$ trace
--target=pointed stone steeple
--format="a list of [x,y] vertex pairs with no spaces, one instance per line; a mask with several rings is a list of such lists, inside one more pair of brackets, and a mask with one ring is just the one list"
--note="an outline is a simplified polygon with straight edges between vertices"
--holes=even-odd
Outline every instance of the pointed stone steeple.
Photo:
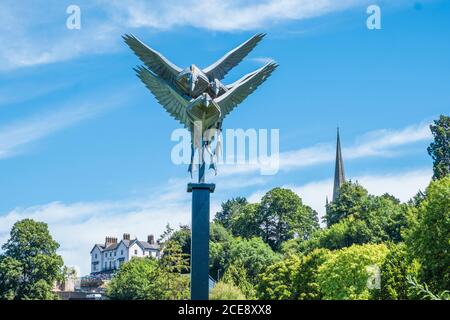
[[334,202],[339,194],[339,190],[341,186],[345,181],[344,167],[343,162],[341,150],[339,131],[339,128],[337,128],[337,136],[336,155],[335,172],[334,181],[333,196],[332,201]]

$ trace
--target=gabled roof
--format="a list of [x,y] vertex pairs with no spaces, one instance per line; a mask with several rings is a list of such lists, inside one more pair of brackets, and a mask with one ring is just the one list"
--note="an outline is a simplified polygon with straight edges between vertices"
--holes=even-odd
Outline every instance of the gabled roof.
[[95,244],[91,251],[89,252],[92,253],[92,251],[96,248],[97,248],[102,252],[104,248],[104,245],[102,244]]
[[138,241],[141,246],[145,249],[159,249],[159,245],[155,244],[149,244],[148,242],[142,241]]
[[91,253],[97,247],[101,252],[113,250],[117,249],[120,245],[122,243],[128,248],[134,244],[135,243],[139,245],[143,250],[159,250],[160,246],[157,244],[148,244],[150,243],[144,241],[140,241],[136,239],[132,240],[122,240],[118,243],[114,243],[107,246],[106,248],[104,244],[95,244],[93,248],[90,252]]

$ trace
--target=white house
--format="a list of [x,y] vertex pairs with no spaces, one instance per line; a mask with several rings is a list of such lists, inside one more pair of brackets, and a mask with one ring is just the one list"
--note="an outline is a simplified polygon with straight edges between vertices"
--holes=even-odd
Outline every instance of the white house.
[[91,274],[104,273],[112,272],[120,267],[124,263],[130,260],[134,257],[147,257],[149,256],[159,258],[160,252],[160,248],[159,244],[155,243],[153,235],[148,235],[147,242],[136,239],[130,240],[130,234],[124,234],[122,239],[119,243],[115,237],[106,237],[104,244],[96,244],[91,251]]

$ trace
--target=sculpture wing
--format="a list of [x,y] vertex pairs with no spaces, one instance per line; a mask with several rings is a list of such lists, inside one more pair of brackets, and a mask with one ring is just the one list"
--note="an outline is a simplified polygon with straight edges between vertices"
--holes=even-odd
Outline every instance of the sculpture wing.
[[247,75],[246,75],[236,82],[237,84],[231,89],[221,96],[214,100],[219,106],[221,110],[221,119],[223,120],[233,109],[250,95],[261,84],[270,76],[273,71],[277,68],[278,64],[271,62],[261,68]]
[[138,76],[148,89],[151,91],[158,101],[166,110],[171,116],[177,120],[187,128],[190,128],[188,116],[186,110],[187,106],[189,105],[189,101],[181,95],[168,84],[164,82],[143,66],[139,66],[138,68],[134,69],[137,73]]
[[202,70],[208,77],[212,81],[215,79],[222,80],[229,71],[240,63],[255,47],[262,39],[265,35],[264,33],[260,33],[255,35],[251,38],[242,44],[238,47],[229,52],[216,62],[208,67]]
[[171,84],[175,82],[176,76],[183,70],[177,66],[164,57],[163,55],[147,46],[133,35],[124,35],[123,38],[127,44],[147,67],[153,72],[160,77],[166,81]]

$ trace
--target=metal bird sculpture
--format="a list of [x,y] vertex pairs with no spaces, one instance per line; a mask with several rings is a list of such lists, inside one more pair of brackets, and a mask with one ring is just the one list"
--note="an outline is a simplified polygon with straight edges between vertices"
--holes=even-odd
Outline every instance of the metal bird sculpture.
[[207,91],[212,96],[217,96],[225,91],[225,86],[220,82],[229,71],[240,63],[256,46],[266,34],[260,33],[255,35],[239,46],[226,54],[216,62],[205,69],[201,69],[193,64],[184,69],[177,66],[171,62],[160,53],[146,45],[133,35],[124,35],[123,38],[127,44],[147,67],[150,70],[171,85],[179,89],[184,93],[194,98],[198,97]]
[[[205,176],[205,165],[204,150],[211,156],[210,167],[217,173],[216,161],[221,149],[220,139],[223,120],[236,106],[242,102],[265,81],[278,66],[275,62],[270,62],[259,69],[244,76],[230,85],[225,85],[220,82],[228,71],[238,64],[256,45],[265,34],[258,34],[227,54],[208,68],[201,70],[194,66],[183,70],[177,67],[156,51],[146,46],[136,38],[132,36],[124,36],[125,41],[147,66],[140,66],[134,69],[141,80],[170,115],[191,132],[191,162],[189,166],[191,177],[194,169],[194,160],[195,150],[199,150],[199,182],[204,182]],[[212,151],[211,145],[216,136],[217,138],[216,150]]]

